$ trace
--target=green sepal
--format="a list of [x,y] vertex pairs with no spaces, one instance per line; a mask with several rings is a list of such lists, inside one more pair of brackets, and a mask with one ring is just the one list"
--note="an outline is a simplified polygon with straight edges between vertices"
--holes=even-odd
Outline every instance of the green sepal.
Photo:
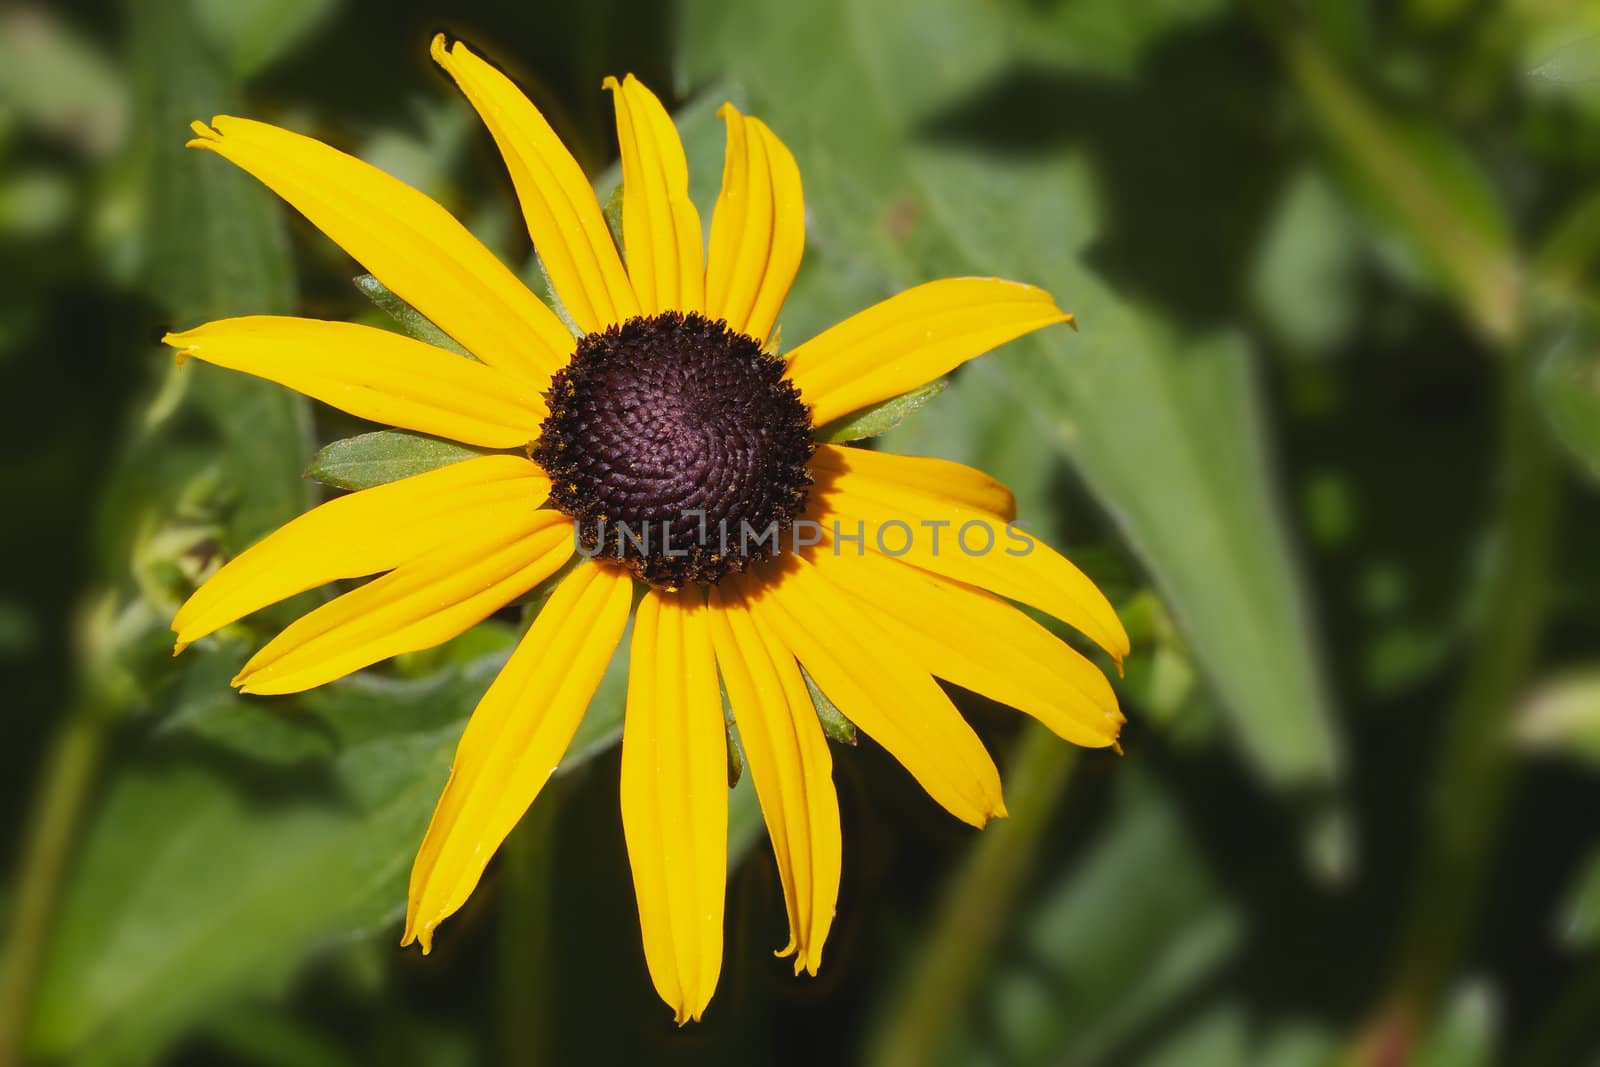
[[817,441],[828,443],[842,443],[878,436],[900,425],[905,419],[944,391],[949,384],[947,379],[940,379],[903,394],[835,420],[818,429],[815,435]]
[[726,724],[727,756],[727,783],[730,790],[735,789],[743,776],[745,765],[745,759],[739,739],[733,722],[729,720]]
[[801,671],[825,735],[830,741],[855,747],[858,742],[857,729],[821,689],[802,665]]
[[622,211],[623,203],[623,187],[620,180],[606,199],[602,208],[602,213],[613,240],[620,253],[624,248]]
[[582,338],[586,332],[580,328],[565,305],[541,256],[535,253],[533,260],[543,285],[543,298],[562,323],[575,338]]
[[347,490],[366,489],[441,468],[468,459],[493,453],[486,450],[407,431],[383,430],[334,441],[317,452],[305,472],[305,476],[332,487]]
[[408,336],[431,345],[471,359],[475,358],[429,319],[392,292],[380,281],[370,274],[363,274],[354,279],[355,286],[381,310],[390,315]]

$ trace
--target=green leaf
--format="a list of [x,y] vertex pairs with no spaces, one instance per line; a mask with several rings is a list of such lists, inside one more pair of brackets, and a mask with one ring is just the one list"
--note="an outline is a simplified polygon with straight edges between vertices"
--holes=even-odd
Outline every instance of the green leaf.
[[1588,857],[1578,872],[1561,908],[1557,934],[1563,942],[1575,949],[1588,950],[1600,945],[1600,853],[1594,853]]
[[1590,26],[1576,28],[1570,39],[1555,48],[1527,74],[1536,84],[1536,88],[1585,100],[1592,105],[1600,105],[1600,16],[1591,10],[1588,15]]
[[1466,984],[1455,992],[1418,1048],[1413,1062],[1419,1067],[1486,1067],[1497,1062],[1497,1038],[1500,1025],[1500,1007],[1492,990],[1481,984]]
[[[195,29],[186,4],[136,4],[132,26],[141,136],[148,146],[145,284],[180,327],[235,314],[289,314],[298,309],[297,287],[281,214],[270,192],[229,163],[184,149],[184,132],[194,118],[233,110],[234,94],[221,61]],[[306,400],[281,386],[193,361],[170,371],[175,398],[186,402],[151,414],[153,427],[180,411],[198,411],[221,437],[221,482],[238,495],[227,518],[224,545],[237,552],[302,511],[310,501],[309,486],[299,477],[311,449],[310,415]],[[141,449],[131,460],[148,462]],[[160,449],[167,443],[153,440],[149,447]]]
[[[112,785],[62,902],[59,925],[40,991],[31,1045],[41,1058],[75,1054],[94,1064],[140,1063],[218,1005],[285,980],[317,948],[391,926],[402,913],[409,867],[441,789],[465,718],[503,664],[510,647],[451,667],[422,679],[396,679],[368,671],[298,697],[267,700],[238,696],[224,682],[244,659],[245,649],[229,645],[201,656],[156,710],[166,725]],[[612,743],[621,721],[626,674],[625,641],[557,774],[565,777]],[[283,720],[278,729],[264,728],[265,716]]]
[[468,358],[474,358],[466,350],[417,310],[390,291],[383,283],[370,274],[363,274],[354,279],[355,286],[377,306],[396,321],[407,335],[423,342]]
[[878,436],[898,426],[911,415],[947,389],[949,380],[941,379],[836,420],[816,430],[816,439],[830,443],[843,443]]
[[1514,723],[1514,733],[1517,741],[1529,751],[1550,753],[1568,757],[1600,770],[1600,667],[1590,665],[1563,673],[1540,683],[1519,708]]
[[1320,354],[1331,352],[1345,337],[1356,319],[1359,239],[1350,214],[1320,172],[1309,167],[1288,182],[1251,270],[1251,291],[1256,310],[1277,337],[1300,353]]
[[0,11],[0,48],[10,59],[0,67],[0,106],[14,110],[22,120],[95,157],[106,157],[124,144],[129,128],[129,108],[124,76],[89,36],[80,33],[50,6],[17,4]]
[[488,454],[485,450],[425,435],[399,430],[382,430],[334,441],[318,451],[305,471],[305,475],[327,485],[346,490],[364,489],[434,470],[468,459]]
[[1041,880],[1038,895],[1021,910],[1005,943],[1013,948],[994,963],[947,1046],[942,1062],[969,1062],[1003,1049],[1005,1062],[1018,1065],[1128,1062],[1127,1046],[1161,1029],[1189,998],[1211,985],[1241,939],[1243,919],[1223,894],[1177,810],[1177,801],[1137,766],[1119,770],[1113,804],[1086,847],[1061,862]]
[[1337,1061],[1338,1044],[1331,1033],[1306,1025],[1278,1025],[1263,1039],[1254,1033],[1260,1025],[1253,1007],[1238,997],[1224,996],[1214,1005],[1176,1028],[1172,1034],[1158,1039],[1153,1051],[1132,1061],[1139,1067],[1325,1067]]
[[61,906],[59,928],[40,989],[32,1043],[40,1058],[74,1054],[91,1063],[139,1063],[226,997],[283,980],[314,946],[388,924],[401,909],[410,860],[445,777],[461,721],[500,665],[496,658],[424,681],[404,682],[357,677],[296,701],[273,701],[270,712],[307,719],[309,727],[324,732],[337,754],[299,774],[249,775],[177,744],[160,745],[116,778],[92,827]]
[[335,13],[340,5],[339,0],[193,0],[197,20],[214,46],[226,56],[230,72],[239,79],[247,78],[271,65],[317,29]]
[[1600,478],[1600,339],[1589,318],[1568,329],[1540,363],[1536,373],[1537,399],[1551,430],[1578,467],[1591,478]]
[[1446,127],[1424,116],[1397,117],[1375,105],[1311,35],[1284,31],[1278,40],[1311,119],[1335,153],[1348,186],[1403,263],[1453,299],[1464,317],[1495,341],[1507,341],[1518,327],[1520,284],[1511,220],[1501,197],[1482,166]]
[[[1071,461],[1149,569],[1255,766],[1277,786],[1324,789],[1339,776],[1339,751],[1301,586],[1270,467],[1251,353],[1237,337],[1185,338],[1112,293],[1079,259],[1103,213],[1077,143],[1028,132],[1025,149],[1002,153],[982,139],[1018,129],[1018,117],[973,95],[1011,68],[1017,31],[1000,5],[982,5],[933,21],[916,4],[831,2],[798,9],[704,0],[686,6],[682,64],[691,76],[734,76],[748,89],[752,106],[794,150],[806,182],[810,272],[871,279],[871,285],[811,287],[784,310],[785,332],[821,326],[897,289],[947,274],[997,274],[1045,286],[1079,317],[1082,333],[1056,328],[968,366],[960,377],[1003,399],[1011,414],[992,423],[995,434],[1031,433],[1034,452],[1050,451]],[[912,440],[944,452],[943,425],[920,420],[897,431],[895,445]],[[933,39],[960,39],[962,47],[942,50]]]
[[1600,189],[1580,199],[1566,210],[1543,239],[1534,258],[1534,273],[1545,290],[1541,295],[1550,303],[1558,307],[1570,300],[1573,293],[1582,292],[1587,274],[1600,259]]

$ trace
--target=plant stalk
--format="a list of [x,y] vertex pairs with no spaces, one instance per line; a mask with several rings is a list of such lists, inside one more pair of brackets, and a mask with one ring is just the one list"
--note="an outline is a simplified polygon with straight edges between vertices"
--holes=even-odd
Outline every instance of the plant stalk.
[[52,750],[29,805],[29,822],[17,871],[16,892],[0,975],[0,1067],[15,1067],[22,1062],[28,1024],[62,882],[76,836],[104,756],[106,719],[82,708],[69,717]]
[[1506,361],[1500,471],[1502,479],[1496,538],[1484,590],[1480,628],[1456,708],[1448,722],[1425,818],[1426,836],[1393,986],[1358,1042],[1352,1060],[1359,1064],[1396,1062],[1396,1050],[1412,1049],[1422,1037],[1461,962],[1481,911],[1487,875],[1498,846],[1518,763],[1510,738],[1510,720],[1520,690],[1533,666],[1547,610],[1549,570],[1556,540],[1560,499],[1560,465],[1538,419],[1524,360]]
[[944,896],[931,925],[932,936],[905,971],[906,978],[890,1002],[869,1042],[865,1062],[875,1067],[920,1067],[934,1061],[953,1024],[959,1021],[976,988],[984,981],[988,961],[1008,928],[1032,863],[1034,846],[1069,783],[1078,757],[1075,749],[1032,720],[1026,726],[1007,769],[1009,817],[986,828]]

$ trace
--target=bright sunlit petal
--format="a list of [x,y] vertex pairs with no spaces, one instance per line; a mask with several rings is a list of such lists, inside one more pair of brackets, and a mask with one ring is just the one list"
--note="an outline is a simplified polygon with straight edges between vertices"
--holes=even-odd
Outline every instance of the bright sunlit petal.
[[447,46],[443,33],[433,38],[432,57],[451,75],[488,127],[509,169],[529,232],[561,303],[582,331],[594,332],[638,314],[638,302],[587,177],[540,112],[509,78],[458,41]]
[[689,196],[687,163],[677,129],[659,99],[630,73],[620,81],[608,76],[603,85],[613,93],[623,178],[623,230],[627,267],[643,314],[650,315],[668,311],[696,312],[704,309],[704,243],[699,214]]
[[673,1008],[678,1024],[699,1019],[715,990],[721,970],[728,808],[726,735],[704,595],[696,588],[675,594],[652,588],[638,607],[631,645],[630,677],[621,756],[622,819],[639,910],[646,961],[657,992]]
[[412,868],[404,944],[420,941],[424,954],[430,950],[434,928],[463,904],[477,884],[488,861],[556,769],[623,633],[632,600],[632,582],[624,574],[590,564],[582,564],[560,583],[472,715],[455,754],[450,776]]

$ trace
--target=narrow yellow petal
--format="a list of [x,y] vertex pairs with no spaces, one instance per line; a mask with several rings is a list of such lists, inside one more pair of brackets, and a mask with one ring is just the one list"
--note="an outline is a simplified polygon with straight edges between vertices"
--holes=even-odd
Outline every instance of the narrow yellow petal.
[[744,117],[729,103],[719,110],[727,125],[727,144],[722,187],[713,216],[706,270],[706,307],[709,317],[726,319],[731,328],[766,341],[800,264],[805,241],[803,194],[799,169],[787,147],[758,119]]
[[854,472],[866,478],[898,485],[982,511],[1005,521],[1013,521],[1017,515],[1015,498],[1010,489],[983,471],[957,463],[936,458],[886,453],[864,448],[820,443],[810,463],[814,471],[836,473]]
[[574,551],[570,519],[556,511],[536,510],[527,502],[506,503],[498,513],[481,512],[473,528],[462,531],[454,541],[407,562],[383,576],[324,605],[295,622],[247,662],[233,682],[245,693],[280,694],[310,689],[392,656],[432,647],[464,632],[559,569]]
[[631,607],[632,580],[625,572],[584,562],[561,582],[473,713],[457,749],[449,778],[415,861],[411,875],[404,945],[420,940],[424,954],[430,950],[434,928],[467,901],[487,863],[558,766],[619,641]]
[[871,552],[860,555],[848,550],[838,554],[826,545],[811,558],[825,577],[855,597],[861,607],[892,635],[897,645],[930,673],[1032,715],[1065,740],[1091,748],[1115,744],[1123,720],[1114,693],[1103,673],[1091,662],[1018,609],[989,594]]
[[727,839],[726,735],[705,602],[697,587],[674,594],[652,588],[638,608],[631,645],[630,679],[621,755],[621,800],[624,831],[637,898],[646,961],[657,992],[674,1011],[678,1024],[699,1019],[715,990],[721,967]]
[[393,291],[485,363],[518,373],[541,387],[571,354],[574,342],[567,328],[506,267],[444,209],[421,192],[362,161],[305,136],[245,118],[217,116],[209,127],[196,123],[197,137],[188,144],[223,156],[266,184]]
[[532,241],[566,310],[584,332],[595,332],[639,313],[637,300],[588,179],[537,108],[505,75],[458,42],[447,46],[442,33],[432,40],[432,57],[451,75],[488,127],[509,169]]
[[1000,522],[992,514],[854,471],[821,471],[812,488],[813,498],[829,529],[836,519],[842,531],[851,535],[864,529],[864,546],[927,570],[1034,607],[1076,627],[1120,663],[1129,650],[1129,639],[1113,608],[1093,582],[1068,560],[1014,524]]
[[838,896],[841,856],[840,820],[836,793],[831,778],[831,755],[806,686],[793,655],[755,620],[736,589],[711,588],[709,599],[713,645],[773,847],[789,917],[791,940],[780,956],[795,952],[795,970],[816,974]]
[[961,820],[977,827],[1005,814],[998,772],[981,742],[927,671],[898,645],[891,634],[801,557],[784,557],[781,576],[766,572],[761,580],[743,579],[742,591],[757,619],[791,650],[840,710],[899,761],[934,799]]
[[549,492],[549,481],[535,463],[517,456],[485,456],[334,499],[294,519],[226,564],[191,596],[173,619],[177,650],[267,605],[338,579],[354,578],[389,570],[456,539],[462,529],[476,529],[480,516],[502,514],[508,506],[537,507]]
[[652,92],[630,73],[620,82],[614,77],[605,78],[604,87],[613,93],[623,177],[623,231],[628,270],[643,314],[650,315],[671,310],[687,312],[704,310],[703,237],[699,215],[688,193],[687,163],[679,136],[669,114]]
[[1032,286],[991,278],[951,278],[923,284],[874,305],[794,349],[789,358],[789,375],[813,409],[813,423],[821,425],[857,410],[907,392],[1004,343],[1045,326],[1072,321],[1072,317],[1058,309],[1049,293]]
[[190,357],[273,381],[364,419],[490,448],[514,448],[538,438],[546,402],[525,379],[482,363],[474,362],[397,333],[351,323],[273,316],[250,316],[215,321],[184,332],[167,334],[162,341]]

